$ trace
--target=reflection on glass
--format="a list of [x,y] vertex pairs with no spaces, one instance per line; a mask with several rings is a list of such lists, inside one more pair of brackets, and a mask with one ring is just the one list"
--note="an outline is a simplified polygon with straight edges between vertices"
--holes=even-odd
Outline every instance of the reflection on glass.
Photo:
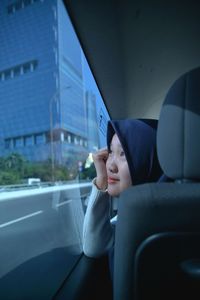
[[[105,135],[108,115],[81,48],[62,1],[16,1],[12,2],[5,0],[4,4],[7,9],[3,13],[4,17],[1,21],[0,35],[4,51],[0,58],[1,96],[2,101],[0,115],[1,124],[0,135],[0,155],[2,160],[14,152],[18,153],[25,162],[26,168],[29,169],[28,175],[32,177],[40,177],[42,182],[50,179],[52,182],[63,180],[63,173],[58,171],[62,167],[67,169],[65,180],[89,178],[84,173],[84,167],[80,172],[79,165],[80,161],[84,165],[89,153],[105,145]],[[37,163],[49,164],[49,176],[41,174]],[[0,185],[8,184],[8,181],[0,179]],[[20,34],[23,21],[26,25],[23,29],[23,35]],[[24,174],[19,174],[22,184],[24,181]],[[12,169],[5,169],[7,173],[12,173]],[[16,183],[15,178],[9,182]],[[35,167],[31,174],[33,163]]]
[[[0,38],[1,44],[0,67],[0,177],[0,240],[1,244],[0,255],[0,298],[5,299],[51,299],[76,262],[82,250],[82,228],[85,206],[85,200],[91,191],[91,179],[96,175],[91,155],[92,152],[105,145],[105,134],[108,115],[62,1],[58,0],[2,0],[0,11]],[[24,289],[19,289],[19,283],[23,281]],[[44,270],[38,273],[34,270]]]

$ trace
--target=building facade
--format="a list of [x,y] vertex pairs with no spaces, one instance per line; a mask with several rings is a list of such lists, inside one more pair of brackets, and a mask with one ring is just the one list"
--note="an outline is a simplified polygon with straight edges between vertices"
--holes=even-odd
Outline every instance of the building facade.
[[[16,151],[31,161],[44,161],[50,159],[59,164],[70,164],[73,160],[84,161],[91,146],[92,136],[99,135],[94,125],[96,121],[96,108],[94,98],[89,104],[84,84],[83,71],[83,54],[63,4],[62,0],[2,0],[0,8],[0,38],[1,42],[0,55],[0,156],[5,156]],[[96,137],[93,148],[98,148],[98,141]],[[87,119],[89,111],[90,120]]]

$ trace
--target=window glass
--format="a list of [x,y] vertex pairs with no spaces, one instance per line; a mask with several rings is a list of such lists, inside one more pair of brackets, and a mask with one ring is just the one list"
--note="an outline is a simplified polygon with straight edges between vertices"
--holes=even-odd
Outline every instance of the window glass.
[[2,0],[0,11],[0,38],[1,44],[0,67],[0,97],[1,101],[0,120],[0,239],[1,244],[0,251],[0,299],[37,299],[48,300],[52,298],[79,258],[82,252],[82,230],[86,201],[91,189],[91,181],[95,174],[95,170],[91,157],[91,153],[106,145],[106,127],[109,116],[94,80],[63,3],[61,0],[47,0],[39,1],[19,0],[15,1],[7,0]]
[[5,148],[11,148],[12,146],[11,139],[5,139]]
[[21,137],[17,138],[15,138],[14,141],[14,147],[19,148],[17,147],[22,147],[23,145],[23,141]]
[[34,145],[33,144],[33,136],[25,136],[24,139],[24,143],[25,147],[28,146]]
[[35,137],[35,144],[38,144],[36,145],[40,144],[44,144],[45,142],[45,134],[36,134]]

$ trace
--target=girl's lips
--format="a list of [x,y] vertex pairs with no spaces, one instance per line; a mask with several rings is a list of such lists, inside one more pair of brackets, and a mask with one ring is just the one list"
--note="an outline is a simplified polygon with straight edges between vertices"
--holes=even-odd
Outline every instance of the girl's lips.
[[108,177],[108,184],[113,184],[119,181],[119,179],[112,178]]

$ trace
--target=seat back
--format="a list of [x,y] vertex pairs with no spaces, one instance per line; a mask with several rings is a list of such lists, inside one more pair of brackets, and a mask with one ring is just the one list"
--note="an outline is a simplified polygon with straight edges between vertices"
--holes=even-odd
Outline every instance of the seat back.
[[[146,299],[182,299],[179,294],[185,295],[191,293],[189,299],[196,299],[193,292],[197,287],[196,282],[197,278],[193,276],[197,270],[199,256],[200,232],[200,106],[200,67],[181,76],[172,86],[167,95],[162,108],[158,125],[157,142],[157,148],[159,160],[165,175],[175,181],[145,184],[132,187],[122,193],[119,199],[118,214],[118,220],[116,228],[114,265],[114,300],[129,299],[139,300]],[[188,276],[188,270],[192,271],[189,263],[195,261],[192,276]],[[174,286],[178,287],[175,292]],[[151,293],[152,297],[147,294]]]
[[135,268],[134,272],[135,276],[135,298],[140,300],[151,299],[157,300],[178,299],[192,299],[200,294],[200,234],[191,232],[164,232],[166,233],[155,234],[143,241],[136,251],[135,262]]

